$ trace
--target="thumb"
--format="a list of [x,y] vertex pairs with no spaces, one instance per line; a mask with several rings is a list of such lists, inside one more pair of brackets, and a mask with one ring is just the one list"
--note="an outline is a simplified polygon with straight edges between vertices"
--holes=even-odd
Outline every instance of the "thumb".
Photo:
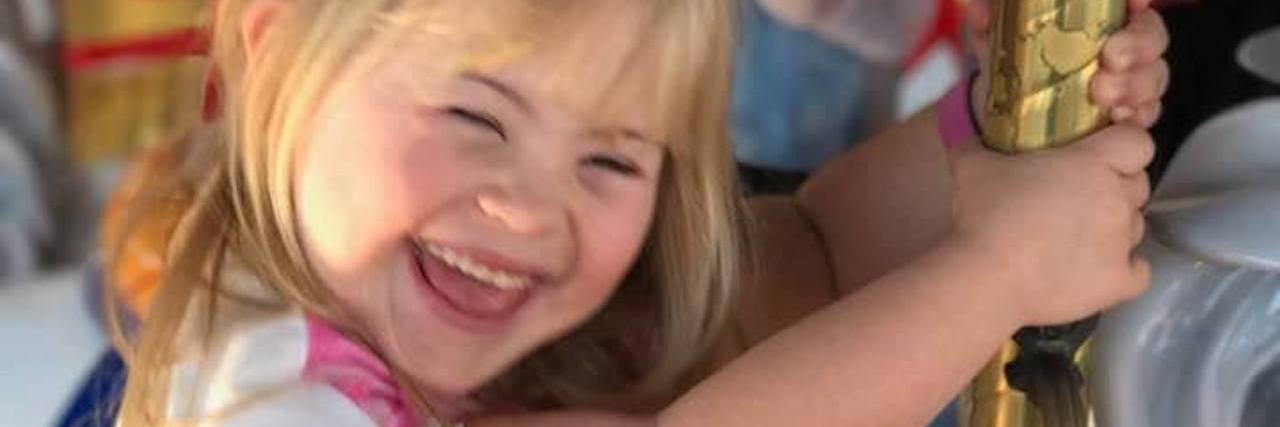
[[1151,135],[1143,129],[1125,125],[1114,125],[1103,129],[1077,142],[1063,148],[1092,158],[1096,161],[1109,167],[1119,174],[1126,176],[1142,173],[1152,160],[1155,153],[1155,147]]

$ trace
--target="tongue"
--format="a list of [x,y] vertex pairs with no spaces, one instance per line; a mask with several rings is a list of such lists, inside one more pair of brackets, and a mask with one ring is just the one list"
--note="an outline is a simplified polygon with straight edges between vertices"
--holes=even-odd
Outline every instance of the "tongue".
[[476,280],[458,271],[432,256],[424,256],[422,260],[427,278],[431,286],[448,302],[463,313],[477,317],[486,318],[502,317],[510,314],[518,308],[527,296],[527,290],[503,290]]

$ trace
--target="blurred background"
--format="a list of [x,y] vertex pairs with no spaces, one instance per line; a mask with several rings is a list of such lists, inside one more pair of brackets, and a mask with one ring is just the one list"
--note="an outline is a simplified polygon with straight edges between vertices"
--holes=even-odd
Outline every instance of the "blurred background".
[[[94,425],[95,400],[111,395],[119,385],[120,362],[110,351],[102,313],[101,235],[119,225],[110,219],[128,204],[127,171],[153,147],[183,136],[206,116],[205,64],[199,55],[204,42],[200,28],[206,0],[0,0],[0,344],[0,425]],[[745,188],[752,194],[791,192],[815,168],[860,140],[932,103],[972,69],[963,34],[966,0],[742,0],[743,25],[733,103],[733,138]],[[1250,100],[1280,94],[1280,86],[1248,70],[1235,55],[1242,41],[1280,24],[1280,1],[1272,0],[1157,1],[1174,34],[1169,59],[1175,73],[1163,117],[1155,131],[1160,148],[1156,177],[1188,134],[1209,117]],[[132,306],[140,305],[160,274],[164,223],[128,245],[129,261],[113,280]]]

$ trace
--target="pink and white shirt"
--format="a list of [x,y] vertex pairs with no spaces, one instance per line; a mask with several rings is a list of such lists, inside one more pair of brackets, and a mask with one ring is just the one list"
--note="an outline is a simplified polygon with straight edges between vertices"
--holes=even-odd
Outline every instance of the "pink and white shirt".
[[[327,426],[404,427],[428,425],[459,425],[463,417],[478,410],[478,404],[461,398],[436,410],[443,421],[425,420],[420,417],[394,379],[385,363],[362,345],[347,338],[321,320],[304,314],[299,310],[269,309],[220,299],[218,312],[205,348],[177,364],[173,370],[168,412],[170,419],[191,422],[200,426]],[[257,280],[245,273],[227,270],[223,281],[241,290],[253,291]],[[193,336],[189,321],[182,336]]]

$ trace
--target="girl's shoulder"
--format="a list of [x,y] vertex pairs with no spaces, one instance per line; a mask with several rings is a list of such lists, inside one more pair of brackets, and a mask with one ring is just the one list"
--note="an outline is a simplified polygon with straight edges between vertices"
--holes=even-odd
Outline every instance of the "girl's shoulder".
[[361,345],[345,337],[322,320],[306,315],[297,309],[266,309],[229,301],[219,301],[217,312],[213,317],[191,312],[187,324],[198,318],[208,322],[205,328],[188,328],[183,335],[200,339],[186,341],[187,356],[173,367],[170,382],[169,416],[177,420],[198,420],[216,425],[307,425],[410,426],[421,425],[412,406],[381,359]]
[[296,312],[263,318],[249,319],[242,318],[217,322],[199,352],[191,354],[172,368],[168,414],[174,420],[200,420],[199,425],[210,424],[222,426],[299,425],[334,425],[379,426],[348,396],[332,384],[309,379],[308,359],[310,346],[306,318]]

